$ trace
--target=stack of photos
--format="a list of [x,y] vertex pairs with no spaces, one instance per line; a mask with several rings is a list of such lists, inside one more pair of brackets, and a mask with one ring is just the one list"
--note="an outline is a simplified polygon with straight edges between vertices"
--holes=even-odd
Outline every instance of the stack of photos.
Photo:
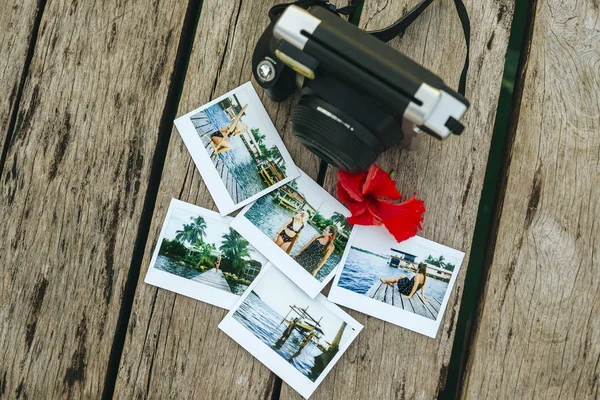
[[[460,252],[416,236],[399,244],[383,226],[351,226],[348,221],[349,211],[325,190],[295,166],[252,86],[249,82],[174,121],[221,214],[172,199],[145,280],[150,284],[230,310],[218,327],[307,399],[310,396],[362,330],[362,326],[333,303],[339,304],[434,338],[438,330],[464,255]],[[335,277],[328,299],[319,293]],[[243,207],[235,219],[224,215]]]
[[322,381],[363,328],[360,324],[320,294],[314,299],[308,296],[276,268],[268,264],[220,324],[219,328],[232,338],[307,399]]
[[252,202],[268,192],[281,186],[299,176],[299,172],[271,121],[252,85],[248,82],[211,102],[175,120],[175,124],[221,214],[225,215]]
[[351,239],[351,246],[344,264],[339,270],[328,298],[334,302],[431,337],[435,339],[452,288],[464,257],[464,253],[416,236],[400,243],[382,227],[372,226],[356,226]]
[[303,172],[300,178],[268,194],[242,210],[232,223],[233,227],[283,272],[311,297],[315,297],[334,276],[336,267],[340,264],[353,227],[347,221],[349,211],[326,191]]
[[176,292],[229,310],[257,276],[268,261],[259,252],[234,230],[229,226],[232,218],[222,216],[216,213],[172,198],[153,256],[149,270],[145,278],[146,283]]

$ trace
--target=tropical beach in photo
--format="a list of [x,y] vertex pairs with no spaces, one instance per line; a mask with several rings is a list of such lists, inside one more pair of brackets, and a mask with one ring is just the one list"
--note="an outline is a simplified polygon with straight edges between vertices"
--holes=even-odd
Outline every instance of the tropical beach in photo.
[[309,177],[304,176],[291,182],[260,198],[245,212],[244,217],[260,230],[266,236],[267,240],[273,241],[307,271],[312,274],[318,281],[323,281],[338,264],[346,247],[352,228],[343,212],[343,206],[333,199],[320,187],[316,190],[307,181]]
[[261,279],[231,316],[252,334],[268,346],[280,357],[313,382],[317,379],[354,332],[353,328],[318,301],[309,297],[276,269],[272,268]]
[[185,209],[174,207],[169,219],[165,223],[164,233],[154,265],[156,269],[212,287],[236,295],[241,295],[259,273],[262,267],[266,263],[266,259],[235,231],[222,221],[201,215]]
[[267,126],[258,111],[265,112],[261,104],[256,104],[248,94],[246,88],[242,87],[233,94],[191,116],[190,119],[204,147],[234,203],[239,203],[259,193],[287,177],[286,162],[280,149],[274,139],[278,134],[272,126]]

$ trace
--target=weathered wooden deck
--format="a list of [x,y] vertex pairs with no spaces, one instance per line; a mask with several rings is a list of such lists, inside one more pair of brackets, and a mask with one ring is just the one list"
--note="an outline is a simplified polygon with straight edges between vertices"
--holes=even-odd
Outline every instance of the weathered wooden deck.
[[[281,0],[162,1],[150,4],[136,0],[93,2],[31,1],[0,1],[0,87],[3,94],[0,106],[0,254],[0,398],[128,398],[287,399],[299,396],[217,329],[225,311],[142,283],[171,197],[214,209],[214,204],[172,122],[177,117],[251,79],[250,62],[255,42],[268,24],[267,10]],[[504,65],[516,1],[467,1],[472,27],[467,96],[471,102],[464,133],[443,143],[425,139],[419,152],[406,153],[395,148],[377,161],[386,170],[394,169],[400,190],[408,195],[416,191],[428,206],[422,236],[462,250],[467,254],[435,341],[357,312],[349,312],[366,327],[314,395],[313,399],[373,399],[456,397],[471,398],[600,398],[600,340],[599,218],[600,80],[598,69],[600,11],[595,0],[572,2],[544,0],[533,1],[516,27],[511,55],[520,50],[520,62]],[[465,51],[461,28],[451,0],[439,0],[402,36],[389,44],[439,74],[451,86],[457,85]],[[290,111],[297,98],[274,104],[259,90],[267,110],[298,166],[334,194],[336,170],[324,166],[290,134]],[[362,5],[352,19],[364,29],[376,29],[388,25],[419,0],[353,0]],[[499,96],[507,111],[496,116]],[[502,86],[503,73],[516,77]]]
[[195,281],[227,292],[231,292],[230,287],[225,278],[222,271],[219,270],[218,272],[213,268],[192,278]]
[[410,299],[401,295],[397,287],[397,286],[386,284],[381,282],[377,282],[364,294],[367,296],[390,305],[406,310],[427,318],[436,319],[441,306],[441,302],[430,295],[424,300],[417,294],[410,298]]
[[245,198],[237,180],[216,152],[214,147],[209,139],[203,136],[202,141],[208,154],[221,178],[228,192],[231,196],[234,203],[236,204],[246,199]]

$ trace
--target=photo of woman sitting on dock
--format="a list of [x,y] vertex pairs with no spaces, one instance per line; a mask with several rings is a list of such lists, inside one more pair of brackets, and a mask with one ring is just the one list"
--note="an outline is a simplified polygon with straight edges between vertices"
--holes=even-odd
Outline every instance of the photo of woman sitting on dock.
[[220,212],[225,215],[255,200],[264,194],[297,177],[299,173],[252,85],[248,83],[175,120],[175,124],[184,141]]
[[328,225],[320,235],[314,237],[298,251],[294,257],[295,261],[303,267],[307,271],[315,277],[327,261],[335,249],[334,243],[338,230],[334,225]]
[[383,226],[355,226],[354,232],[349,252],[330,292],[329,298],[334,302],[433,337],[436,333],[458,271],[464,257],[464,253],[417,236],[399,243],[395,239]]
[[274,242],[283,250],[288,254],[290,253],[298,239],[299,239],[302,231],[308,219],[308,213],[303,210],[301,210],[291,218],[286,220],[282,226],[277,230],[277,234],[274,239]]
[[232,226],[245,237],[263,254],[303,289],[308,293],[316,295],[333,277],[336,267],[340,264],[353,227],[347,221],[349,211],[326,191],[302,172],[301,177],[262,197],[242,211],[232,222]]
[[237,300],[258,274],[267,261],[260,253],[235,231],[229,227],[231,217],[221,217],[218,213],[176,200],[172,200],[172,204],[165,220],[147,277],[145,282],[217,305],[228,308]]

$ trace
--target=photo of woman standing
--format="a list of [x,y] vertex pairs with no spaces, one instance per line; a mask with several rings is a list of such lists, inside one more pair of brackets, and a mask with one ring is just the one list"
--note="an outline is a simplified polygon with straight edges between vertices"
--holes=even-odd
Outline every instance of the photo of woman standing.
[[243,236],[310,296],[316,296],[334,275],[336,267],[341,263],[353,228],[348,221],[347,217],[350,213],[343,205],[309,177],[302,172],[301,177],[262,197],[244,209],[232,222],[231,226]]

